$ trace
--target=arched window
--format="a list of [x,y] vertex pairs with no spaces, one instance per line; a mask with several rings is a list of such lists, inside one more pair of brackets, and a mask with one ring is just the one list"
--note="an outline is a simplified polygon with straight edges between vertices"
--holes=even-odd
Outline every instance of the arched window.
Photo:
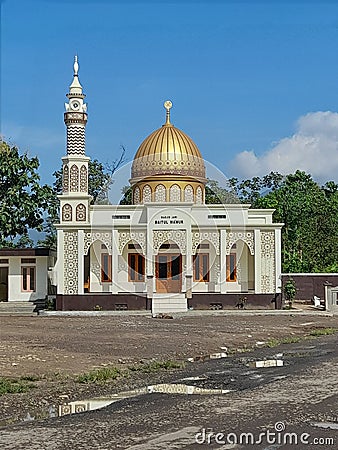
[[85,205],[82,204],[78,204],[76,207],[76,221],[86,221],[86,209]]
[[82,165],[80,171],[80,191],[86,193],[88,189],[88,182],[87,169],[85,165]]
[[140,191],[139,187],[137,187],[134,189],[133,202],[135,204],[140,204]]
[[68,192],[69,188],[69,169],[68,165],[65,165],[63,168],[63,192]]
[[193,202],[193,189],[191,185],[187,185],[184,190],[184,201],[187,202]]
[[166,200],[166,193],[165,188],[164,186],[160,184],[161,185],[156,186],[155,193],[155,202],[165,202]]
[[72,208],[70,204],[64,204],[62,208],[62,220],[65,221],[72,221]]
[[145,185],[143,189],[143,203],[150,202],[151,202],[151,193],[152,195],[151,189],[149,185]]
[[74,192],[78,192],[79,190],[79,170],[77,166],[75,164],[71,166],[70,173],[70,191]]
[[196,190],[196,204],[202,204],[203,202],[203,194],[202,190],[200,186],[198,186]]
[[175,184],[170,187],[170,202],[180,202],[181,200],[181,190],[179,186]]

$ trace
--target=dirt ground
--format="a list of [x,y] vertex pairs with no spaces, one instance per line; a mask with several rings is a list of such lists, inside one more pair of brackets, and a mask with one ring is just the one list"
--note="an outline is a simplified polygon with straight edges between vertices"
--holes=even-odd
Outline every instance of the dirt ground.
[[185,361],[189,358],[203,357],[215,352],[236,352],[266,344],[272,340],[306,335],[316,328],[338,327],[338,318],[314,315],[219,315],[215,314],[178,317],[171,319],[156,319],[143,315],[134,315],[80,317],[0,316],[0,376],[16,378],[27,377],[34,378],[35,388],[21,394],[5,394],[0,397],[0,425],[21,420],[28,414],[40,417],[42,408],[46,411],[49,405],[56,405],[69,400],[78,399],[84,396],[93,396],[141,385],[164,375],[137,373],[130,379],[117,380],[109,385],[85,385],[74,382],[74,375],[84,373],[95,368],[109,366],[125,367],[154,360],[168,360]]

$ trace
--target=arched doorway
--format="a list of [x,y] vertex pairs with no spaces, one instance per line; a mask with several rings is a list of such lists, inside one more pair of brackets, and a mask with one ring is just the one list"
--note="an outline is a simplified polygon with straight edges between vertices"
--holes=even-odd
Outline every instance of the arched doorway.
[[182,256],[179,248],[176,244],[168,243],[169,242],[162,244],[156,257],[156,293],[180,293],[182,288]]

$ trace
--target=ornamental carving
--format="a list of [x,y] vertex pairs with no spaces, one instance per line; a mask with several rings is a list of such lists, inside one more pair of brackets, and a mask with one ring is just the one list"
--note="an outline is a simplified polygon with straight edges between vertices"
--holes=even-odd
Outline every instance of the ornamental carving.
[[143,189],[143,203],[150,202],[151,202],[151,196],[152,192],[150,187],[149,185],[145,185]]
[[232,247],[238,240],[241,240],[246,243],[249,248],[251,255],[254,255],[254,232],[252,231],[244,231],[242,232],[228,232],[227,234],[226,247],[226,255],[229,255]]
[[175,184],[171,186],[169,192],[170,202],[180,202],[181,200],[181,191],[180,187],[176,184]]
[[184,190],[184,201],[192,203],[194,199],[193,197],[194,197],[193,193],[193,189],[191,185],[187,185]]
[[261,234],[261,293],[275,293],[275,235],[274,231],[262,231]]
[[64,255],[64,294],[78,294],[78,236],[77,232],[64,232],[64,247],[63,251]]
[[186,254],[187,245],[187,241],[186,230],[165,230],[161,231],[157,230],[153,230],[153,250],[154,254],[157,254],[162,244],[168,241],[172,241],[179,246],[182,256]]
[[70,191],[73,192],[78,192],[79,188],[79,170],[77,166],[78,165],[73,164],[70,169]]
[[203,202],[203,194],[202,190],[200,186],[198,186],[196,190],[196,204],[202,204]]
[[78,204],[76,207],[76,221],[86,221],[86,206],[83,204]]
[[67,126],[67,154],[70,155],[74,154],[77,155],[85,155],[85,126],[78,124],[69,124],[72,122],[77,121],[77,119],[70,121],[66,122]]
[[68,165],[65,165],[63,168],[63,182],[62,189],[63,187],[63,192],[68,192],[69,190],[69,169]]
[[138,244],[139,244],[142,250],[142,252],[145,256],[146,250],[146,233],[144,232],[132,232],[122,231],[124,232],[119,232],[118,244],[119,254],[121,255],[123,252],[124,247],[129,243],[127,242],[133,241]]
[[134,204],[140,204],[140,191],[139,187],[136,187],[134,190]]
[[93,242],[98,241],[96,240],[100,241],[105,244],[106,247],[110,255],[112,252],[112,237],[111,232],[107,232],[103,231],[104,232],[86,232],[84,236],[84,255],[88,254],[88,251]]
[[62,221],[66,222],[71,221],[72,221],[72,206],[69,204],[64,204],[62,208]]
[[82,192],[87,193],[88,189],[88,176],[87,169],[85,165],[82,165],[80,171],[80,192]]
[[193,232],[192,235],[192,255],[196,254],[197,248],[201,243],[202,241],[206,240],[212,243],[218,256],[220,253],[220,235],[218,231],[214,232]]
[[166,200],[166,192],[165,187],[161,184],[159,185],[157,185],[155,191],[155,202],[165,202]]

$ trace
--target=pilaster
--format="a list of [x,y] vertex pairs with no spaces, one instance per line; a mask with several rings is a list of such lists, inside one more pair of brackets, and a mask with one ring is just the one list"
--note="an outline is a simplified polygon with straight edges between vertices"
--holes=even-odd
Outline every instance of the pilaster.
[[254,236],[255,256],[254,254],[255,262],[255,292],[256,294],[261,293],[261,237],[260,230],[255,229],[254,232]]

